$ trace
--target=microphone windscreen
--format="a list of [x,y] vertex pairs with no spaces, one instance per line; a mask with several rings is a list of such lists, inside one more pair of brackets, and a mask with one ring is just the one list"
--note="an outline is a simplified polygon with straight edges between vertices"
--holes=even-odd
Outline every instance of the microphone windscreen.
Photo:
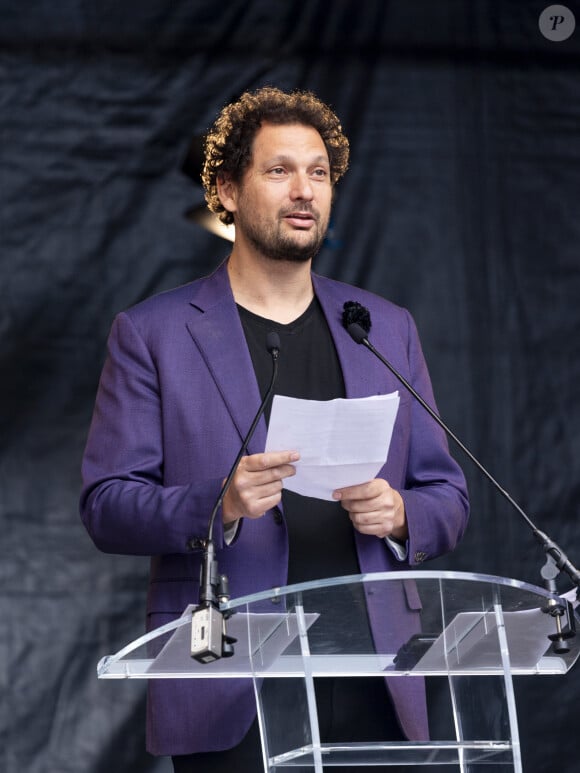
[[361,344],[367,339],[367,335],[366,331],[362,328],[360,324],[353,322],[348,325],[347,330],[353,339],[357,344]]
[[267,350],[271,353],[275,351],[280,351],[280,339],[278,334],[274,331],[270,331],[267,335],[266,344]]
[[361,327],[364,332],[369,333],[371,326],[371,320],[369,310],[356,301],[348,301],[343,304],[342,325],[348,330],[350,325],[355,324]]

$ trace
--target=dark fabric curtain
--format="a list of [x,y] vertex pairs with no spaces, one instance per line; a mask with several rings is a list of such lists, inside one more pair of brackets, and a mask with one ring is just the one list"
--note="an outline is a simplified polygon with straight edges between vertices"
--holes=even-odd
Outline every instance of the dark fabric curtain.
[[[246,89],[268,84],[313,90],[336,109],[352,142],[352,167],[338,189],[330,235],[314,266],[319,272],[369,288],[410,309],[418,324],[442,416],[522,506],[579,564],[580,432],[580,219],[577,212],[580,177],[580,30],[559,44],[541,35],[537,19],[548,2],[390,0],[228,0],[219,6],[210,0],[0,2],[0,242],[1,246],[0,369],[0,768],[7,773],[79,773],[168,771],[168,761],[151,758],[144,752],[144,683],[96,680],[96,662],[143,633],[147,560],[98,554],[78,519],[79,466],[113,314],[144,297],[208,273],[227,253],[229,245],[188,220],[184,211],[203,202],[202,188],[180,170],[191,138],[205,131],[222,105]],[[426,567],[491,573],[539,584],[543,556],[524,522],[458,451],[469,481],[473,512],[468,534],[457,552]],[[529,773],[572,773],[578,769],[577,713],[580,685],[578,668],[566,677],[517,679],[524,768]],[[580,24],[580,3],[567,1]]]

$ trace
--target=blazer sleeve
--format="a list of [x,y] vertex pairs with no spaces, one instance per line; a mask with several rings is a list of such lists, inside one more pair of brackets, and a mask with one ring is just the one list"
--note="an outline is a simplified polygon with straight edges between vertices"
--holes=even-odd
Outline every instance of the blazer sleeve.
[[[160,385],[157,368],[149,350],[129,315],[122,313],[114,321],[108,341],[108,353],[99,384],[94,411],[82,464],[81,517],[94,543],[103,552],[144,555],[153,555],[188,552],[188,541],[193,537],[206,538],[209,516],[219,492],[222,479],[206,479],[201,475],[182,485],[164,485],[164,444]],[[213,535],[217,548],[223,545],[222,522],[218,512]]]

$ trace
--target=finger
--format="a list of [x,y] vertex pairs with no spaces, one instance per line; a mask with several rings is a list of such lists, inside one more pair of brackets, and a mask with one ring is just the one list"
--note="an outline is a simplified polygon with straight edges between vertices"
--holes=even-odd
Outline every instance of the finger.
[[385,511],[370,511],[358,513],[349,511],[349,516],[352,522],[362,526],[370,526],[374,524],[382,524],[389,523],[392,519],[389,514],[385,513]]
[[237,492],[238,501],[246,513],[255,513],[262,512],[268,508],[262,503],[272,497],[281,496],[282,486],[282,482],[278,480],[258,486],[251,486],[239,488]]
[[333,497],[338,500],[342,501],[346,500],[350,501],[366,499],[371,499],[380,495],[385,489],[385,485],[388,489],[388,484],[383,479],[374,479],[374,480],[359,484],[338,489],[333,492]]
[[375,512],[390,513],[394,508],[394,501],[390,499],[386,499],[381,496],[378,496],[367,499],[359,499],[341,500],[341,504],[343,508],[352,513],[370,513]]
[[278,479],[281,479],[294,476],[296,473],[296,468],[291,465],[283,465],[272,470]]
[[240,488],[252,488],[264,485],[290,477],[296,474],[295,468],[291,465],[280,465],[282,466],[255,471],[248,471],[247,468],[240,471],[236,478]]
[[283,485],[283,478],[295,474],[295,469],[289,465],[256,473],[243,473],[234,485],[233,494],[237,499],[236,511],[240,514],[249,517],[258,517],[266,511],[280,502]]
[[258,499],[254,499],[245,509],[244,513],[244,517],[255,518],[261,517],[269,510],[277,506],[281,500],[281,489],[276,492],[268,496],[262,497]]
[[381,537],[390,536],[393,526],[391,519],[386,518],[379,513],[371,513],[369,514],[349,514],[351,520],[355,529],[363,534]]
[[294,451],[282,451],[278,452],[265,452],[244,457],[243,462],[245,469],[257,472],[285,465],[288,465],[299,460],[300,456],[298,452]]

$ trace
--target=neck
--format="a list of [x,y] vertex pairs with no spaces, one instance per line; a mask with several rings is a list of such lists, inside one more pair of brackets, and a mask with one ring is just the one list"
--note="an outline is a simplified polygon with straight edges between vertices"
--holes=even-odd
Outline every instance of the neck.
[[304,263],[295,263],[291,261],[279,261],[253,256],[250,261],[234,249],[228,262],[228,273],[235,302],[259,316],[284,324],[294,321],[307,309],[314,295],[311,277],[311,260]]

